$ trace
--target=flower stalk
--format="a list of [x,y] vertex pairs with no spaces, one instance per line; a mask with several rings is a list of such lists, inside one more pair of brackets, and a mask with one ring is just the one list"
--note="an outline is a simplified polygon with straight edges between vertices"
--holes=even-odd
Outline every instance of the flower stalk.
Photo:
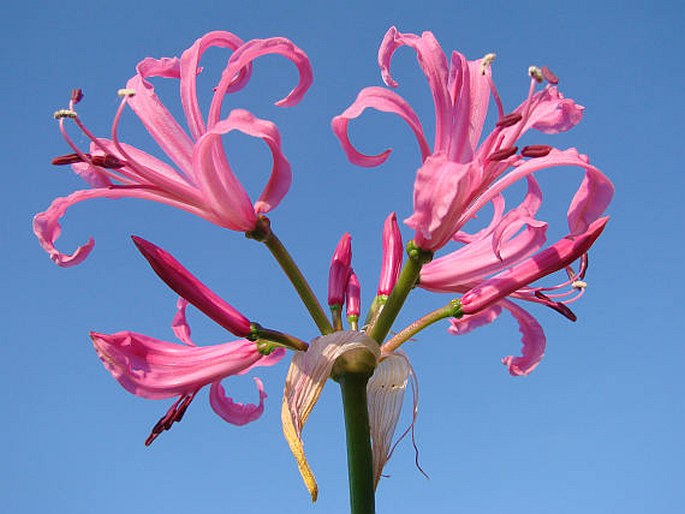
[[327,316],[304,276],[283,244],[273,232],[270,225],[270,221],[265,216],[261,216],[254,231],[246,233],[246,237],[264,243],[279,264],[294,287],[318,328],[322,335],[331,333],[333,329],[329,321]]
[[375,493],[373,467],[373,459],[371,447],[369,417],[367,402],[367,384],[375,368],[375,359],[370,352],[364,349],[358,349],[349,352],[338,358],[333,368],[331,377],[339,383],[341,390],[344,414],[347,446],[349,488],[350,494],[350,514],[375,514]]

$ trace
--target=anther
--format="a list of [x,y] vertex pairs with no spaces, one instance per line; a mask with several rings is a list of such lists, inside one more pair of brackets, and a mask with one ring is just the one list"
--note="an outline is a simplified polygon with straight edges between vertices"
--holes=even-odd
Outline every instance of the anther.
[[488,53],[482,58],[481,63],[481,74],[485,74],[488,67],[490,67],[493,62],[494,62],[496,58],[496,54],[494,53]]
[[519,122],[523,117],[520,113],[515,112],[506,115],[496,122],[496,127],[504,128],[512,126]]
[[488,158],[491,161],[501,161],[506,159],[510,157],[518,152],[518,148],[514,146],[501,149],[491,154]]
[[528,74],[535,80],[539,83],[543,82],[543,73],[541,69],[539,67],[535,66],[530,66],[528,69]]
[[117,91],[117,95],[121,97],[130,97],[135,96],[136,92],[134,89],[128,88],[122,88]]
[[577,317],[569,307],[564,304],[560,302],[556,302],[551,299],[540,291],[535,291],[535,295],[538,299],[542,300],[542,303],[547,306],[558,312],[568,319],[573,322],[577,321]]
[[118,158],[111,154],[107,154],[102,156],[98,155],[92,157],[92,165],[99,166],[104,168],[113,169],[118,169],[123,167],[127,164]]
[[557,76],[546,66],[542,66],[541,71],[542,75],[547,82],[554,85],[558,84],[559,80]]
[[79,88],[75,89],[73,89],[71,93],[71,101],[75,104],[79,103],[83,98],[84,96],[82,90]]
[[55,119],[70,118],[74,119],[78,117],[77,113],[73,110],[69,109],[61,109],[57,111],[53,115]]
[[571,286],[576,289],[583,289],[587,288],[587,284],[585,281],[579,280],[577,280],[572,282]]
[[77,163],[82,161],[81,157],[76,153],[68,154],[56,157],[52,159],[51,164],[56,165],[67,165]]
[[521,155],[524,157],[529,157],[534,158],[539,157],[543,157],[547,155],[552,151],[552,147],[548,145],[529,145],[522,148]]

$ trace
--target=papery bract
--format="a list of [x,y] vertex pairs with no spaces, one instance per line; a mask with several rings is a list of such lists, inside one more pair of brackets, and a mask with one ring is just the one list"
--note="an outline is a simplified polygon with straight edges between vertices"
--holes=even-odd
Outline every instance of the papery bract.
[[[54,262],[61,266],[70,266],[82,262],[93,248],[93,238],[70,255],[63,254],[53,245],[61,232],[59,221],[71,205],[87,199],[132,197],[152,200],[183,209],[222,227],[247,232],[255,228],[259,214],[266,213],[278,205],[288,190],[291,182],[291,167],[282,152],[279,131],[273,123],[258,118],[245,110],[235,109],[221,120],[221,108],[224,96],[245,86],[250,76],[252,61],[261,55],[280,54],[292,61],[299,71],[299,83],[285,98],[276,103],[280,106],[290,106],[299,102],[313,80],[307,55],[286,38],[273,38],[244,42],[231,33],[217,31],[206,34],[178,58],[145,59],[138,64],[137,73],[120,93],[123,99],[114,119],[111,139],[96,137],[87,129],[74,109],[83,96],[80,90],[75,90],[68,108],[56,112],[62,134],[75,153],[54,159],[55,164],[72,164],[76,173],[86,180],[92,189],[75,192],[64,198],[57,198],[46,211],[35,215],[33,226],[40,243]],[[272,154],[273,164],[269,179],[258,200],[253,203],[230,167],[222,142],[222,136],[234,130],[264,140]],[[222,47],[233,51],[214,93],[207,119],[202,116],[197,98],[196,75],[200,72],[199,60],[209,47]],[[118,124],[127,104],[136,113],[149,133],[176,167],[166,163],[139,149],[119,141]],[[181,100],[186,118],[187,132],[159,99],[149,79],[155,77],[179,79]],[[81,151],[67,134],[65,124],[71,118],[91,142],[89,152]]]

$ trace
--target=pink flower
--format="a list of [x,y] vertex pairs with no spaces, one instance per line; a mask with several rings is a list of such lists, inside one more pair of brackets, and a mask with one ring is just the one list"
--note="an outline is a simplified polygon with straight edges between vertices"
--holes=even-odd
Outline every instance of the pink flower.
[[[431,150],[417,115],[401,96],[385,88],[371,87],[362,90],[353,104],[332,121],[332,127],[350,161],[360,166],[378,166],[388,158],[391,150],[372,156],[361,154],[352,146],[347,133],[349,121],[359,116],[367,108],[398,114],[410,127],[416,136],[422,156],[422,164],[417,172],[414,188],[414,212],[404,223],[415,230],[415,243],[422,250],[435,251],[456,237],[464,225],[512,183],[539,170],[561,166],[577,166],[585,169],[585,177],[571,202],[568,213],[568,221],[573,234],[581,233],[604,212],[612,196],[613,187],[607,178],[574,149],[561,151],[545,145],[526,146],[519,152],[515,143],[530,127],[551,135],[568,130],[580,121],[583,108],[562,96],[555,85],[558,80],[546,69],[530,68],[531,80],[527,99],[512,112],[506,115],[492,79],[490,67],[494,54],[471,62],[455,50],[448,59],[432,34],[425,31],[421,36],[399,33],[393,26],[387,33],[380,47],[378,58],[384,82],[391,87],[398,86],[390,74],[390,61],[395,51],[404,44],[415,50],[419,64],[428,81],[435,107],[435,136]],[[499,119],[493,131],[479,144],[491,93],[497,105]],[[549,83],[542,91],[535,92],[535,85],[545,77]]]
[[345,298],[345,293],[352,268],[351,267],[352,250],[351,249],[351,237],[349,233],[345,233],[340,240],[334,252],[329,269],[328,294],[328,302],[329,306],[342,306]]
[[[276,207],[289,189],[291,178],[290,166],[281,150],[280,134],[273,123],[257,118],[245,110],[234,109],[223,119],[221,111],[225,94],[241,90],[248,82],[251,72],[251,62],[261,55],[280,54],[293,61],[300,75],[299,83],[287,96],[275,104],[284,107],[298,103],[312,82],[312,72],[307,56],[286,38],[273,38],[244,42],[230,32],[209,32],[199,39],[178,58],[145,59],[138,64],[137,73],[120,92],[122,100],[113,122],[111,139],[96,137],[86,128],[74,108],[82,98],[81,90],[75,90],[68,108],[56,113],[62,134],[74,153],[54,159],[54,164],[69,164],[91,187],[54,200],[48,210],[35,216],[33,226],[40,243],[54,262],[61,266],[70,266],[84,261],[95,243],[92,238],[70,255],[63,254],[53,245],[61,232],[59,221],[70,206],[80,201],[101,197],[112,198],[133,197],[161,202],[196,214],[221,227],[246,232],[254,229],[259,215]],[[259,198],[254,204],[232,171],[223,147],[222,136],[233,130],[263,139],[271,151],[273,163],[270,177]],[[196,91],[196,76],[201,70],[199,63],[204,52],[211,47],[227,48],[233,51],[214,93],[206,120],[202,115]],[[175,167],[133,146],[120,142],[117,128],[126,105],[133,109],[149,133]],[[183,128],[159,99],[151,82],[152,77],[179,79],[180,97],[186,119],[187,130]],[[91,142],[88,153],[79,149],[68,135],[64,124],[70,118]]]
[[397,221],[396,215],[393,211],[386,219],[384,223],[382,239],[382,264],[378,287],[377,294],[389,296],[397,281],[402,266],[403,254],[404,250],[401,235]]
[[243,374],[258,366],[270,366],[278,362],[285,354],[285,349],[277,349],[267,356],[260,353],[257,343],[243,339],[209,347],[196,346],[190,339],[190,330],[185,317],[186,301],[179,298],[177,314],[172,325],[175,333],[185,345],[181,345],[159,340],[140,334],[127,331],[109,335],[92,332],[91,336],[95,349],[105,367],[126,390],[140,397],[151,399],[179,398],[153,428],[145,444],[149,445],[162,432],[181,420],[190,403],[201,388],[210,384],[210,406],[223,420],[236,425],[243,425],[258,419],[263,412],[266,395],[261,380],[255,377],[259,398],[258,405],[237,403],[225,394],[221,381],[230,376]]

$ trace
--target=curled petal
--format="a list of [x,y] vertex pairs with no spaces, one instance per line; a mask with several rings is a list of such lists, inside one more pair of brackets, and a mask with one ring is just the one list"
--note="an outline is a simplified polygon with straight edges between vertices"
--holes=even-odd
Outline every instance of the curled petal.
[[576,149],[572,148],[562,151],[554,149],[546,156],[525,161],[491,185],[461,216],[459,224],[463,224],[476,214],[479,210],[513,183],[537,171],[554,168],[558,166],[569,167],[579,166],[585,170],[585,177],[571,202],[568,213],[568,222],[572,233],[580,233],[586,231],[590,224],[598,218],[606,209],[612,198],[614,189],[612,183],[600,170],[589,164],[586,157],[578,153]]
[[572,128],[580,122],[582,118],[584,107],[576,103],[571,99],[567,99],[559,92],[557,87],[549,87],[538,93],[534,99],[535,105],[528,120],[527,125],[544,133],[550,134],[554,134],[566,131]]
[[329,376],[336,359],[346,352],[360,348],[368,350],[377,359],[380,354],[379,345],[362,332],[340,331],[332,334],[315,338],[306,352],[296,352],[286,378],[281,415],[284,435],[297,462],[298,468],[305,484],[311,495],[312,501],[316,501],[318,490],[317,484],[306,458],[302,441],[302,431],[307,419],[318,399]]
[[522,347],[521,356],[508,356],[502,359],[502,363],[507,367],[510,374],[514,376],[518,376],[527,375],[535,369],[545,354],[546,338],[543,329],[536,319],[525,310],[514,303],[505,300],[499,304],[509,311],[519,324],[519,329],[522,336]]
[[409,126],[416,137],[421,153],[422,161],[426,159],[430,153],[430,149],[425,137],[422,127],[417,115],[404,99],[392,91],[377,87],[368,87],[361,91],[354,102],[341,114],[332,119],[332,128],[348,158],[354,164],[366,167],[372,167],[380,165],[389,157],[391,150],[386,150],[380,154],[370,156],[358,152],[350,142],[348,132],[349,121],[358,117],[368,108],[373,108],[382,112],[394,113],[401,117]]
[[[183,108],[187,118],[190,131],[194,139],[198,139],[206,130],[204,119],[198,103],[196,78],[199,71],[199,63],[202,56],[207,49],[211,47],[227,48],[234,51],[244,43],[240,38],[230,32],[222,31],[212,31],[199,38],[192,46],[183,52],[180,61],[180,91]],[[249,79],[252,67],[249,65],[239,71],[228,90],[237,91],[243,87]]]
[[205,285],[184,267],[171,255],[161,248],[139,237],[132,236],[135,245],[151,266],[155,272],[170,288],[228,331],[241,337],[248,336],[251,332],[251,326],[249,320]]
[[168,198],[151,188],[135,187],[109,186],[111,187],[77,191],[65,197],[59,197],[54,200],[46,211],[36,214],[33,220],[33,230],[41,245],[55,263],[62,267],[69,267],[81,263],[90,253],[95,243],[93,238],[89,238],[88,242],[78,248],[71,254],[64,254],[55,248],[55,242],[61,234],[61,226],[59,221],[64,215],[69,207],[82,201],[97,198],[109,198],[113,199],[127,197],[139,198],[157,201],[197,213],[188,206]]
[[441,47],[431,32],[424,32],[420,37],[414,34],[400,33],[395,27],[391,27],[386,34],[379,49],[378,60],[384,82],[391,87],[396,87],[397,84],[390,74],[390,61],[395,51],[400,47],[405,45],[415,50],[419,64],[428,81],[434,102],[436,119],[436,130],[434,151],[447,150],[451,128],[451,119],[452,105],[451,98],[448,88],[448,66],[447,59]]
[[177,311],[172,321],[172,329],[177,338],[184,343],[190,346],[195,346],[191,339],[191,330],[186,317],[186,309],[189,302],[180,296],[177,301]]
[[213,383],[210,388],[209,398],[212,409],[223,419],[229,423],[240,426],[253,422],[263,414],[264,408],[264,401],[268,396],[264,390],[262,381],[258,378],[254,378],[257,388],[259,396],[259,404],[251,404],[237,403],[231,398],[226,396],[224,388],[220,382]]
[[299,75],[299,82],[286,97],[276,102],[276,106],[285,107],[293,106],[301,100],[313,81],[313,75],[310,63],[306,54],[289,40],[281,37],[250,40],[238,48],[231,56],[217,88],[211,104],[208,118],[210,127],[219,120],[224,93],[234,84],[236,75],[258,57],[271,54],[279,54],[290,60],[297,68]]
[[264,358],[259,352],[254,342],[240,340],[208,347],[186,346],[159,340],[137,333],[125,331],[109,335],[94,332],[90,334],[94,347],[105,367],[125,389],[135,395],[150,399],[159,399],[192,393],[203,386],[249,369]]

